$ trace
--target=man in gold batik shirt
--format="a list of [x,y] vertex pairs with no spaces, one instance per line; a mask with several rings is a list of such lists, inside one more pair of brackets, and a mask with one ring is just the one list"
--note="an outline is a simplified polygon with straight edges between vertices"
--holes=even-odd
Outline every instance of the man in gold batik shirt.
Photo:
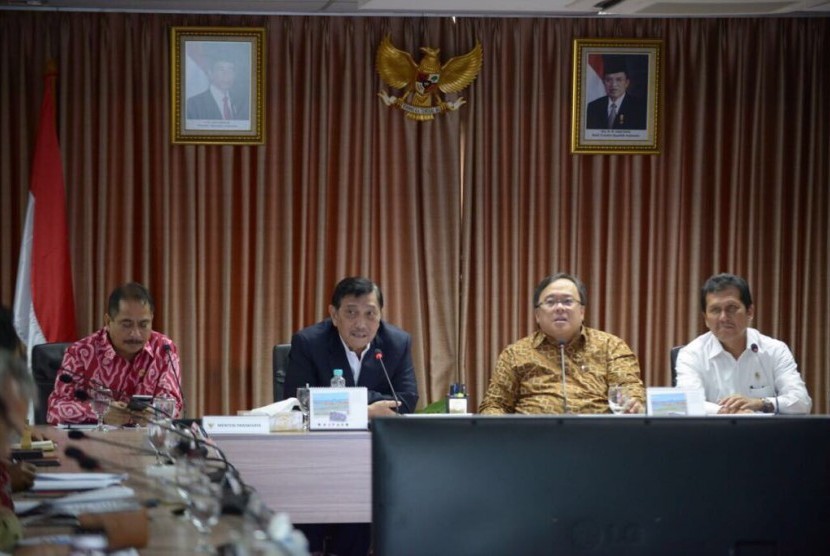
[[[624,394],[624,412],[629,413],[643,413],[644,390],[637,358],[625,342],[614,335],[584,326],[583,322],[587,295],[587,287],[575,276],[563,272],[543,279],[535,289],[533,299],[535,318],[540,330],[506,347],[499,357],[487,391],[479,409],[481,414],[518,414],[610,413],[608,397],[609,385],[620,385]],[[565,359],[565,396],[563,396],[562,351]]]

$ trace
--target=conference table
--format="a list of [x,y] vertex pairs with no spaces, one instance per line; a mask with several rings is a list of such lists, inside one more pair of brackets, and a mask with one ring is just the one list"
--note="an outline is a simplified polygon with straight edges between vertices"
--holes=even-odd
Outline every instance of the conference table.
[[[76,462],[65,455],[66,448],[72,446],[79,448],[87,455],[100,461],[102,472],[121,473],[129,474],[123,484],[135,490],[137,499],[143,502],[152,501],[158,504],[147,509],[148,523],[148,545],[140,550],[141,555],[163,555],[191,553],[198,542],[199,535],[192,523],[182,515],[183,504],[181,500],[176,499],[175,490],[170,483],[166,483],[160,478],[148,476],[146,470],[156,459],[150,452],[145,429],[124,429],[101,432],[87,430],[83,432],[90,438],[78,440],[69,439],[65,430],[48,427],[36,427],[37,431],[57,444],[57,453],[60,465],[53,467],[39,467],[37,471],[45,473],[74,473],[82,471]],[[223,515],[211,533],[211,543],[215,546],[221,545],[237,538],[242,532],[242,517]],[[46,521],[39,524],[25,524],[25,537],[34,537],[72,532],[73,526],[59,525]],[[15,501],[36,498],[32,493],[23,493],[15,495]]]
[[367,431],[343,431],[331,432],[315,431],[309,432],[231,435],[216,435],[212,439],[225,453],[229,461],[237,468],[245,482],[256,490],[265,504],[277,512],[286,512],[294,523],[372,522],[372,488],[371,433]]

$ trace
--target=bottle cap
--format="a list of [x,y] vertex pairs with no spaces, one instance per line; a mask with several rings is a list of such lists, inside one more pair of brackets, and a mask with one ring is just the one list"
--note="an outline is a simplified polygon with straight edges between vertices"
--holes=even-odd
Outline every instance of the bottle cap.
[[343,374],[343,370],[341,369],[334,369],[333,371],[333,375],[336,377],[341,377]]
[[450,385],[450,390],[449,395],[452,397],[465,397],[467,393],[466,385],[462,383],[454,383]]

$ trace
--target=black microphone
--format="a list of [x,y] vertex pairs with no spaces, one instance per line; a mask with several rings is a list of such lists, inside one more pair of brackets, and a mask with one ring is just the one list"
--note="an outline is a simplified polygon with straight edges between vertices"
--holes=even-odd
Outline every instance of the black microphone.
[[131,444],[123,443],[86,434],[84,431],[76,429],[69,429],[67,433],[68,438],[74,440],[80,440],[85,439],[111,446],[132,450],[142,454],[151,455],[155,456],[156,452],[153,450],[142,448]]
[[178,387],[182,402],[181,418],[186,418],[186,409],[185,398],[178,370],[175,365],[172,356],[172,346],[168,343],[163,344],[163,350],[166,352],[170,366]]
[[61,374],[57,377],[62,383],[67,384],[74,382],[72,376],[69,374]]
[[[89,378],[79,373],[61,368],[59,371],[58,380],[65,384],[71,384],[76,383],[76,378],[89,385],[95,388],[99,388],[103,386],[99,383],[95,384],[96,381],[90,377]],[[91,397],[84,387],[76,387],[73,392],[74,398],[82,402],[89,401]]]
[[564,415],[569,413],[567,396],[566,377],[566,363],[564,347],[565,347],[565,342],[560,340],[559,344],[560,352],[560,360],[562,380],[563,406],[564,410],[563,411]]
[[[774,398],[775,400],[774,405],[773,414],[777,415],[780,413],[778,403],[778,393],[775,387],[774,376],[772,387],[773,385]],[[752,343],[750,346],[751,351],[757,355],[759,351],[759,347],[756,343]],[[758,362],[762,370],[764,370],[763,362],[759,356],[758,358]]]
[[[241,514],[246,511],[249,497],[253,489],[244,482],[235,466],[228,460],[226,454],[220,447],[204,438],[200,438],[200,434],[204,434],[204,430],[199,427],[199,433],[186,429],[177,429],[173,431],[182,438],[174,449],[178,456],[201,458],[207,461],[216,461],[222,464],[223,468],[217,470],[219,474],[208,474],[212,481],[218,482],[223,485],[222,504],[222,513]],[[219,458],[211,458],[206,456],[210,447],[219,455]]]
[[84,451],[74,446],[69,446],[64,449],[64,454],[68,457],[76,461],[81,469],[90,471],[94,471],[102,469],[102,465],[97,459],[87,455]]
[[[222,478],[232,470],[235,472],[235,468],[230,464],[222,451],[216,447],[216,451],[222,458],[211,458],[207,456],[208,450],[205,442],[188,434],[176,428],[169,427],[161,423],[155,423],[160,427],[181,437],[181,439],[172,451],[176,457],[197,458],[206,461],[213,461],[221,463],[223,467],[219,478]],[[113,447],[129,450],[146,455],[156,455],[156,451],[139,447],[135,445],[89,435],[80,430],[72,429],[67,432],[68,439],[77,440],[89,440]],[[85,469],[93,469],[97,462],[84,460]],[[228,483],[232,485],[238,480],[238,473],[234,473],[234,477],[227,478]]]
[[83,402],[91,400],[90,399],[90,397],[87,391],[83,389],[79,388],[78,388],[74,390],[74,398],[78,400]]
[[126,400],[127,407],[119,409],[129,412],[134,418],[143,418],[143,410],[148,409],[157,415],[173,420],[174,416],[152,405],[153,396],[145,395],[128,395],[125,391],[111,388],[93,377],[88,377],[81,373],[65,368],[60,368],[58,378],[61,383],[82,385],[74,390],[74,398],[82,402],[90,401],[92,397],[86,388],[111,390],[113,397],[113,401]]
[[[115,408],[120,411],[128,413],[131,419],[146,419],[144,413],[144,409],[149,409],[157,415],[162,415],[162,417],[173,419],[171,415],[164,411],[146,403],[134,404],[132,399],[125,407],[118,407],[113,404],[114,399],[106,405],[111,409]],[[87,390],[81,388],[76,388],[73,393],[75,399],[82,402],[89,402],[92,398]]]
[[[180,441],[176,444],[177,455],[184,456],[203,457],[207,460],[207,449],[204,445],[203,441],[175,427],[171,427],[159,422],[153,422],[159,427],[180,437]],[[69,439],[76,440],[86,439],[107,445],[130,450],[149,455],[156,455],[156,451],[143,448],[130,444],[118,442],[111,439],[88,435],[84,431],[77,429],[71,429],[66,432]],[[222,461],[226,466],[230,465],[223,456]],[[191,440],[195,445],[191,447]],[[221,456],[221,451],[217,449]]]
[[89,377],[80,372],[61,367],[58,372],[58,380],[65,384],[70,384],[74,382],[84,385],[99,388],[105,388],[105,385],[93,377]]
[[112,390],[113,399],[127,399],[131,397],[122,390],[114,389],[101,382],[93,377],[88,377],[82,373],[61,367],[59,370],[58,380],[65,384],[70,384],[74,383],[80,386],[75,389],[75,398],[81,401],[87,401],[92,398],[86,390],[88,388],[103,388]]
[[[73,394],[74,398],[82,402],[91,400],[89,394],[85,389],[79,387],[75,388]],[[65,384],[70,384],[74,382],[71,376],[67,374],[63,374],[58,376],[59,380]]]
[[[386,368],[384,363],[382,350],[378,349],[375,349],[375,358],[379,361],[385,377],[390,388],[393,397],[397,405],[395,409],[396,413],[400,414],[400,404],[402,403],[402,399],[398,397],[398,396],[393,386],[391,381],[390,376]],[[411,413],[411,410],[404,400],[404,406],[407,411]]]
[[[240,514],[244,512],[251,490],[249,486],[245,484],[235,466],[229,462],[224,451],[214,444],[198,437],[190,431],[184,431],[176,427],[170,427],[163,423],[155,423],[160,427],[182,438],[175,449],[178,457],[194,458],[200,458],[207,462],[219,462],[223,467],[219,471],[218,477],[206,472],[213,481],[222,482],[230,492],[224,492],[222,496],[223,513],[229,513]],[[91,436],[78,429],[72,429],[67,432],[67,436],[73,440],[87,439],[114,447],[130,450],[143,454],[155,456],[155,451],[101,437]],[[103,460],[98,459],[87,456],[78,448],[68,447],[78,458],[79,465],[86,469],[99,469]],[[208,448],[213,448],[220,458],[207,457]],[[67,457],[75,457],[66,451]],[[119,467],[113,463],[112,467]]]
[[[240,494],[242,490],[247,489],[236,468],[227,458],[225,452],[214,443],[199,435],[206,434],[200,426],[198,434],[192,430],[175,425],[171,426],[163,422],[151,421],[157,426],[178,436],[179,440],[171,451],[173,457],[201,458],[207,461],[215,461],[221,463],[223,467],[221,478],[226,480],[235,495]],[[208,457],[209,448],[213,449],[219,457]]]

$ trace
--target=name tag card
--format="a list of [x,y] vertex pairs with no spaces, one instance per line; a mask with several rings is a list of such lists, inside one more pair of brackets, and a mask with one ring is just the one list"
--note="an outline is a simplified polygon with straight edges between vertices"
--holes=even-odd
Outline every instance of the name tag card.
[[703,390],[688,390],[680,388],[658,387],[648,387],[647,392],[647,415],[666,416],[700,416],[705,415],[705,394]]
[[202,424],[204,428],[209,435],[233,434],[270,434],[270,420],[268,415],[245,415],[243,416],[204,416],[202,420]]
[[309,411],[309,430],[366,430],[368,426],[368,395],[366,387],[331,388],[321,387],[312,387],[308,389],[310,394]]

